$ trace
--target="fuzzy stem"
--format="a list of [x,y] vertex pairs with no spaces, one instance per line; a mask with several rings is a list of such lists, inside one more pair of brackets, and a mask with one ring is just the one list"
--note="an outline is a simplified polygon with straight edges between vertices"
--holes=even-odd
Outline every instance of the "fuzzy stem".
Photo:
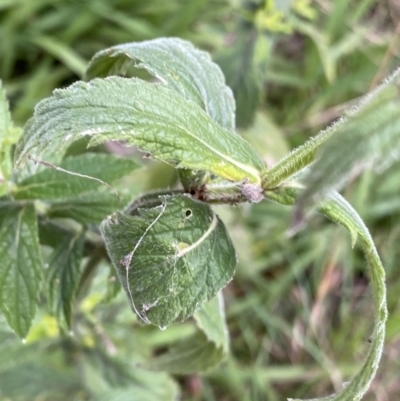
[[277,187],[289,178],[310,164],[314,160],[315,154],[318,149],[324,143],[335,133],[337,126],[335,125],[323,131],[322,131],[317,135],[309,140],[301,146],[292,151],[291,153],[282,159],[273,167],[263,173],[261,178],[262,182],[262,189],[267,190],[272,189]]

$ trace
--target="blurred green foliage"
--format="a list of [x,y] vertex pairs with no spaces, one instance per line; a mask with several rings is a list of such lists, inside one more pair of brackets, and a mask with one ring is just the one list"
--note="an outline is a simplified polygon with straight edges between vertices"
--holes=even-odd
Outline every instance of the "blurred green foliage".
[[[213,52],[226,74],[238,104],[238,126],[251,126],[240,131],[271,165],[290,150],[344,113],[358,99],[399,64],[398,15],[391,3],[375,0],[295,1],[294,12],[285,14],[288,1],[174,0],[170,1],[106,0],[0,0],[0,75],[11,101],[13,117],[22,125],[31,114],[34,105],[54,89],[69,84],[82,76],[86,63],[96,51],[115,44],[164,36],[182,36]],[[280,401],[288,397],[319,396],[328,394],[356,371],[366,352],[371,325],[368,287],[361,255],[352,251],[348,234],[318,216],[312,219],[308,228],[294,238],[285,236],[291,217],[291,210],[269,202],[254,206],[217,210],[227,224],[239,256],[239,264],[235,278],[225,290],[227,315],[231,339],[231,356],[218,367],[204,375],[177,378],[184,400]],[[24,346],[0,323],[0,400],[115,400],[148,399],[148,385],[136,366],[159,350],[193,333],[193,323],[170,327],[164,333],[148,326],[137,331],[138,325],[121,294],[114,298],[117,287],[107,266],[100,266],[89,295],[76,307],[72,335],[57,327],[53,318],[43,311],[38,315]],[[366,222],[376,242],[387,272],[389,316],[386,350],[378,376],[365,400],[396,399],[399,393],[400,309],[398,299],[400,288],[400,248],[400,168],[396,165],[380,174],[369,171],[350,184],[344,193]],[[137,177],[135,187],[138,193],[146,186],[154,188],[172,184],[171,175],[160,183],[159,165],[149,166],[147,177]],[[150,385],[160,390],[159,398],[177,393],[177,385],[158,373]],[[125,386],[133,381],[141,384],[144,395],[132,396]]]
[[229,0],[198,0],[194,1],[176,0],[170,1],[154,0],[147,2],[136,0],[115,0],[111,1],[99,0],[12,0],[0,0],[0,35],[2,42],[0,49],[0,78],[7,83],[7,91],[15,106],[13,112],[16,122],[24,122],[30,115],[35,104],[42,98],[49,95],[54,88],[67,85],[81,78],[90,59],[96,52],[110,46],[121,43],[150,39],[161,36],[179,36],[184,37],[204,47],[215,47],[215,37],[221,29],[220,22],[230,14]]

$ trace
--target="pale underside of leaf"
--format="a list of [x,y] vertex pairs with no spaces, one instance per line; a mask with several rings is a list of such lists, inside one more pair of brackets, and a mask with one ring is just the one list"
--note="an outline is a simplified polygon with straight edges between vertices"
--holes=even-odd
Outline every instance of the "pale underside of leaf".
[[227,130],[234,131],[234,122],[235,104],[231,90],[225,83],[225,78],[217,64],[213,63],[208,53],[198,50],[189,42],[176,38],[159,38],[153,40],[123,44],[106,49],[96,54],[90,62],[86,74],[87,79],[112,75],[126,75],[130,66],[146,70],[153,76],[177,92],[185,99],[192,101],[205,110],[209,117]]
[[163,197],[161,206],[149,209],[138,209],[139,216],[126,216],[118,214],[103,222],[101,229],[106,241],[107,248],[134,311],[144,323],[151,323],[163,327],[178,319],[183,320],[190,316],[208,300],[212,298],[232,277],[236,263],[236,256],[231,242],[222,223],[209,207],[182,195],[171,197]]
[[107,140],[119,140],[138,147],[154,157],[181,168],[205,170],[229,180],[236,181],[247,179],[253,183],[260,183],[260,173],[263,168],[263,163],[250,145],[238,135],[224,129],[212,120],[194,103],[186,100],[175,92],[160,84],[153,84],[134,78],[109,77],[105,79],[96,79],[87,83],[79,82],[66,89],[56,90],[52,97],[44,100],[37,105],[34,117],[28,123],[16,151],[16,165],[21,164],[31,151],[39,152],[51,146],[59,147],[85,136],[90,138],[89,145],[95,145]]

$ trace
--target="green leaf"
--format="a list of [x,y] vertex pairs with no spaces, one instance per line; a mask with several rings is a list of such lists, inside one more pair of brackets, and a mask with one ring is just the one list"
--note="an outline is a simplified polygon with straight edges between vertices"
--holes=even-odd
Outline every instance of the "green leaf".
[[189,42],[176,38],[159,38],[153,40],[123,44],[100,51],[92,58],[87,69],[86,78],[104,77],[112,75],[127,75],[129,68],[133,67],[143,69],[175,91],[187,100],[192,101],[205,110],[209,117],[227,130],[234,131],[235,127],[235,104],[231,90],[226,86],[224,76],[217,64],[213,63],[208,53],[198,50]]
[[72,198],[67,198],[60,201],[54,201],[47,210],[47,216],[54,218],[58,217],[65,218],[70,218],[84,224],[99,224],[108,215],[116,210],[124,208],[131,198],[124,194],[122,194],[118,199],[115,193],[107,192],[94,192],[88,192]]
[[217,56],[216,61],[222,69],[225,75],[227,83],[233,91],[235,98],[237,107],[236,118],[236,125],[239,127],[247,127],[251,125],[254,119],[255,113],[260,102],[263,90],[263,85],[266,74],[266,68],[271,46],[270,39],[254,30],[245,30],[241,29],[236,34],[235,42]]
[[207,116],[205,112],[194,103],[185,99],[162,84],[153,84],[134,78],[109,77],[104,79],[96,79],[87,83],[79,82],[65,89],[56,90],[52,97],[45,99],[37,105],[34,118],[28,122],[16,151],[17,165],[22,163],[34,149],[42,151],[51,145],[59,147],[85,136],[91,137],[88,145],[94,145],[106,140],[123,140],[160,159],[177,167],[209,171],[228,180],[239,181],[247,178],[252,183],[260,183],[260,172],[263,168],[263,163],[252,147],[240,136],[222,128]]
[[2,384],[0,390],[0,395],[2,400],[12,400],[25,401],[38,399],[47,400],[45,399],[59,400],[60,394],[67,394],[73,397],[79,388],[79,384],[71,371],[62,370],[54,364],[42,362],[43,354],[41,354],[39,359],[36,355],[36,360],[23,364],[0,373],[0,381]]
[[8,131],[13,125],[9,109],[9,106],[5,91],[2,86],[2,82],[0,79],[0,151],[2,148],[3,142],[7,136]]
[[144,366],[148,368],[161,371],[165,371],[176,374],[190,374],[206,370],[220,362],[226,356],[229,351],[229,343],[228,330],[226,325],[223,300],[222,291],[218,295],[208,302],[198,311],[194,315],[194,317],[199,329],[195,334],[181,340],[176,344],[172,345],[170,349],[165,353],[146,362]]
[[61,225],[60,223],[41,216],[40,215],[38,219],[39,241],[41,245],[46,245],[52,248],[56,248],[59,244],[61,242],[67,237],[73,235],[73,231]]
[[158,380],[155,384],[153,373],[148,373],[149,377],[149,382],[146,387],[120,388],[111,390],[103,393],[97,397],[94,398],[93,401],[162,401],[173,401],[177,400],[177,387],[170,378],[168,381],[166,375],[164,380]]
[[72,320],[72,305],[79,281],[81,272],[80,267],[82,258],[84,239],[82,234],[77,236],[66,236],[58,245],[54,250],[48,263],[48,267],[45,273],[46,290],[50,307],[59,319],[62,317],[67,327],[70,328]]
[[129,395],[129,400],[146,401],[174,401],[178,399],[178,389],[176,384],[169,376],[164,373],[157,373],[144,370],[123,359],[109,356],[98,348],[92,349],[84,349],[79,360],[79,370],[84,373],[82,378],[86,388],[92,396],[91,400],[113,401],[118,400],[126,400]]
[[3,185],[4,178],[9,178],[12,171],[12,163],[11,146],[16,143],[20,134],[20,129],[14,127],[9,109],[9,105],[5,91],[2,85],[2,81],[0,79],[0,197],[7,192],[7,186],[5,182]]
[[[123,158],[111,154],[93,153],[87,153],[74,157],[69,157],[55,168],[60,168],[68,172],[76,173],[83,176],[68,175],[64,171],[56,170],[50,167],[36,174],[32,175],[20,182],[13,192],[13,196],[17,199],[42,199],[49,200],[70,198],[93,190],[102,185],[101,181],[111,184],[133,171],[139,167],[138,163],[131,159]],[[92,177],[98,180],[89,179]]]
[[39,245],[37,221],[33,205],[28,205],[21,208],[4,208],[0,209],[0,282],[0,308],[11,327],[20,337],[24,338],[28,332],[35,313],[42,276],[42,263]]
[[222,348],[224,353],[228,353],[229,349],[229,335],[226,323],[225,316],[224,301],[222,292],[220,291],[213,299],[204,305],[199,311],[195,313],[194,318],[198,326],[206,336],[209,342],[211,342],[218,348]]
[[12,333],[7,330],[3,321],[3,317],[0,313],[0,400],[7,400],[30,401],[39,399],[44,400],[61,400],[63,394],[68,394],[69,398],[75,399],[75,394],[83,390],[79,382],[79,374],[71,363],[65,363],[65,356],[62,345],[65,345],[65,338],[57,342],[42,341],[38,342],[24,344]]
[[153,208],[137,210],[138,216],[126,216],[118,212],[106,220],[101,224],[101,231],[105,239],[107,249],[112,261],[118,272],[119,278],[128,295],[133,310],[144,323],[152,323],[162,328],[178,319],[183,320],[189,317],[207,301],[213,297],[232,278],[236,262],[235,251],[223,224],[208,206],[182,195],[170,197],[166,196],[160,198],[161,205]]
[[116,272],[114,268],[110,263],[109,266],[110,271],[107,280],[106,288],[105,293],[103,297],[102,302],[107,303],[111,301],[117,296],[121,289],[121,284],[118,279],[117,276]]
[[[325,215],[333,221],[345,227],[350,233],[353,245],[358,240],[368,262],[373,298],[374,312],[375,316],[374,323],[374,331],[372,337],[371,345],[365,361],[360,370],[344,388],[337,393],[324,398],[314,399],[308,401],[359,401],[368,389],[370,384],[376,373],[382,354],[384,344],[387,315],[386,287],[385,282],[385,272],[370,234],[364,223],[357,213],[347,201],[337,193],[333,193],[327,201],[321,204],[319,209],[321,213]],[[299,189],[288,187],[283,187],[278,189],[270,191],[265,191],[265,196],[280,203],[293,205],[299,195]],[[292,401],[302,401],[296,400],[292,399]]]
[[400,73],[400,69],[395,72],[391,78],[374,92],[363,100],[359,107],[331,128],[332,133],[329,138],[319,150],[316,161],[312,166],[302,182],[307,186],[299,200],[299,206],[300,210],[321,199],[331,191],[339,188],[350,178],[367,168],[375,167],[381,169],[388,167],[392,162],[400,159],[400,99],[398,93],[398,80]]

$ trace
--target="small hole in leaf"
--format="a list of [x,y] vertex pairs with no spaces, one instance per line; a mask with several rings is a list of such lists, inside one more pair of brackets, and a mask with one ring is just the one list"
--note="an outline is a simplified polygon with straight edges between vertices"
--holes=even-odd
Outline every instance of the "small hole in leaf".
[[185,211],[185,216],[186,218],[190,218],[192,215],[192,210],[188,209]]

